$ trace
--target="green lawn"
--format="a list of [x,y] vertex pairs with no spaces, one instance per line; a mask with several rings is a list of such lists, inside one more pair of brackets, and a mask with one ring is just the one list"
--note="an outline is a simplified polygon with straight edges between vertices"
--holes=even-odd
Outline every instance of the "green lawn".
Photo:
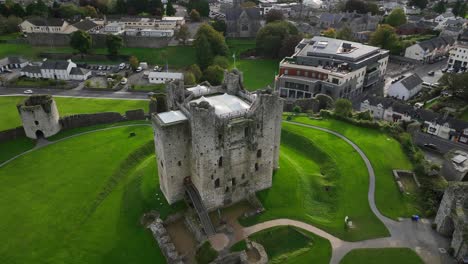
[[[249,239],[261,244],[264,247],[269,259],[269,263],[302,264],[310,263],[323,264],[328,264],[331,258],[332,249],[329,241],[321,237],[297,228],[289,226],[283,226],[281,227],[275,227],[261,231],[250,236]],[[244,240],[234,245],[230,250],[239,251],[246,249],[246,244]]]
[[344,135],[359,146],[370,160],[374,169],[376,176],[376,203],[381,213],[393,219],[400,217],[408,217],[414,214],[421,214],[417,201],[418,197],[411,195],[401,194],[396,185],[392,175],[392,169],[412,169],[412,165],[404,153],[399,143],[394,139],[388,135],[377,130],[373,129],[354,126],[347,123],[335,120],[312,120],[307,117],[295,117],[293,121],[324,127],[338,132]]
[[[241,219],[242,224],[249,225],[273,219],[282,218],[294,219],[309,223],[345,240],[354,241],[386,236],[388,235],[388,231],[372,212],[367,202],[368,184],[369,180],[365,164],[351,146],[337,137],[324,132],[289,124],[283,123],[281,151],[280,156],[280,169],[274,174],[272,188],[259,192],[258,196],[266,209],[264,213],[248,219]],[[345,228],[344,221],[345,216],[349,216],[354,224],[355,228],[349,229]]]
[[[147,100],[135,100],[105,99],[83,98],[55,97],[54,98],[57,104],[58,109],[61,116],[84,113],[111,112],[115,112],[124,113],[128,110],[139,109],[144,109],[147,113],[149,105]],[[16,108],[17,103],[24,99],[26,97],[18,96],[4,96],[0,98],[0,113],[2,113],[2,117],[0,120],[0,131],[16,127],[21,125],[21,121]]]
[[24,137],[22,138],[21,138],[4,142],[0,142],[0,163],[2,163],[21,153],[30,149],[34,147],[34,141],[28,138]]
[[339,264],[353,264],[357,263],[362,264],[373,264],[377,263],[382,264],[392,264],[396,263],[401,264],[422,264],[424,263],[420,257],[412,250],[408,248],[384,248],[380,249],[355,249],[346,254]]
[[132,88],[133,90],[138,91],[144,91],[151,92],[149,91],[156,92],[165,92],[165,83],[161,83],[161,84],[140,85],[133,85]]
[[196,253],[196,256],[197,264],[206,264],[210,263],[217,258],[218,254],[212,247],[210,243],[211,242],[205,241],[203,245],[200,247]]
[[[151,234],[138,223],[142,214],[152,209],[158,210],[163,217],[182,208],[182,203],[172,208],[163,200],[157,200],[155,194],[162,198],[159,188],[152,139],[152,130],[150,126],[118,128],[77,137],[36,150],[11,162],[0,170],[0,211],[3,212],[0,221],[0,239],[5,242],[0,245],[0,253],[3,263],[164,263],[164,259]],[[137,137],[128,137],[130,132],[135,132]]]
[[463,111],[458,118],[465,121],[468,121],[468,106],[467,108],[463,110]]

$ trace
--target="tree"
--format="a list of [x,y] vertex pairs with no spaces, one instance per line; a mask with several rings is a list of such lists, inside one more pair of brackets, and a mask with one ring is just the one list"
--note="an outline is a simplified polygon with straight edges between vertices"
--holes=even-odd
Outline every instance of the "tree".
[[280,47],[279,57],[282,58],[289,56],[292,56],[290,55],[294,54],[295,48],[298,44],[303,38],[302,35],[298,35],[290,35],[283,40],[281,48]]
[[120,14],[122,14],[127,13],[127,2],[124,0],[117,0],[114,8],[114,12]]
[[423,9],[427,6],[428,2],[428,0],[410,0],[408,4],[410,6],[415,6],[421,9]]
[[196,56],[198,64],[203,69],[207,68],[212,62],[214,58],[212,48],[208,39],[205,35],[201,35],[197,40],[197,44],[195,46],[196,52]]
[[197,64],[193,64],[189,66],[188,71],[192,73],[194,76],[196,80],[196,82],[199,82],[201,80],[202,76],[202,72],[200,68]]
[[214,56],[218,55],[223,56],[227,56],[228,52],[228,48],[224,37],[221,33],[217,31],[210,25],[206,23],[200,26],[195,36],[195,38],[194,45],[197,46],[198,40],[202,35],[206,36],[207,39],[211,47],[213,55]]
[[453,95],[461,98],[467,100],[468,98],[468,73],[458,74],[449,74],[447,73],[443,75],[439,81],[439,83],[443,86],[447,87],[447,89],[451,91]]
[[19,31],[19,26],[18,26],[22,21],[22,19],[15,16],[10,16],[7,18],[3,16],[0,16],[0,34],[7,34],[17,32]]
[[222,83],[224,76],[224,71],[220,66],[216,65],[210,65],[204,72],[204,79],[210,83],[212,85],[219,85]]
[[94,7],[90,5],[85,5],[87,6],[82,7],[82,14],[87,17],[95,18],[98,17],[98,13],[95,7]]
[[229,67],[229,61],[226,57],[222,56],[215,56],[215,59],[214,57],[212,65],[217,65],[224,69],[230,68]]
[[76,17],[81,17],[83,14],[83,10],[74,4],[70,3],[66,3],[68,4],[61,4],[57,11],[59,16],[62,18],[66,18],[70,19]]
[[352,30],[348,27],[346,26],[341,29],[341,30],[336,33],[336,38],[339,39],[351,41],[354,41],[354,38]]
[[201,17],[200,18],[200,14],[196,9],[192,9],[189,15],[191,20],[195,22],[196,22],[200,21]]
[[187,40],[190,36],[190,34],[187,24],[186,26],[185,24],[181,26],[177,32],[176,36],[179,41],[183,44],[185,45]]
[[194,85],[196,84],[196,80],[193,73],[189,71],[184,73],[184,84],[187,85]]
[[220,19],[216,19],[215,21],[211,23],[212,27],[217,31],[222,33],[224,37],[225,33],[226,35],[227,26],[225,21]]
[[266,14],[265,21],[266,19],[266,23],[272,23],[270,22],[280,21],[284,20],[284,16],[282,12],[282,11],[276,9],[272,9]]
[[442,0],[440,1],[438,1],[434,6],[433,10],[438,13],[441,14],[446,12],[446,3]]
[[118,55],[119,50],[123,45],[123,40],[121,36],[109,34],[106,37],[106,44],[108,52],[111,56],[115,56]]
[[256,7],[256,3],[251,1],[246,1],[242,3],[241,2],[241,7],[246,8],[252,8]]
[[345,4],[344,11],[352,12],[355,11],[358,13],[363,14],[367,13],[369,10],[368,5],[364,2],[360,0],[348,0]]
[[176,10],[173,5],[172,2],[172,0],[169,0],[166,5],[166,15],[169,16],[174,16],[176,14]]
[[257,53],[266,57],[274,58],[278,58],[284,40],[293,35],[298,35],[298,31],[296,27],[290,23],[285,21],[275,21],[277,22],[268,23],[258,31],[256,38],[256,47]]
[[38,2],[33,2],[27,5],[26,10],[27,15],[31,16],[48,17],[49,11],[47,5],[41,0],[36,1]]
[[323,31],[322,34],[323,36],[331,38],[336,38],[336,36],[337,34],[335,29],[333,28],[328,28],[328,29]]
[[457,1],[452,9],[452,13],[457,17],[461,17],[464,18],[466,14],[467,8],[467,3],[461,0],[457,0]]
[[190,0],[186,7],[187,7],[187,11],[190,10],[190,11],[194,9],[198,11],[196,12],[199,12],[200,16],[207,17],[209,16],[210,10],[209,4],[207,0]]
[[295,105],[293,108],[293,113],[296,115],[300,114],[302,112],[302,108],[298,105]]
[[371,35],[370,44],[371,42],[371,45],[382,47],[380,48],[391,50],[395,48],[399,43],[400,42],[394,28],[389,25],[385,24],[383,24],[378,26],[377,30]]
[[18,3],[16,3],[12,6],[11,10],[11,14],[17,17],[21,17],[22,18],[26,16],[26,12],[22,5]]
[[70,42],[70,46],[74,49],[78,50],[81,54],[87,53],[87,52],[91,47],[92,41],[91,37],[88,33],[81,30],[79,30],[72,33]]
[[387,24],[388,24],[394,27],[397,27],[406,23],[407,21],[406,16],[403,9],[399,8],[395,8],[386,19]]
[[139,61],[137,57],[133,56],[130,56],[129,61],[129,63],[132,69],[135,70],[137,69],[139,65]]
[[347,117],[351,116],[352,110],[352,102],[347,99],[341,98],[335,101],[335,114],[339,115],[340,116]]
[[[159,16],[163,16],[165,11],[164,8],[164,6],[161,0],[149,0],[146,5],[148,7],[145,9],[137,9],[137,12],[144,12],[148,10],[152,15]],[[143,0],[138,0],[141,1]],[[142,6],[144,5],[143,3]]]

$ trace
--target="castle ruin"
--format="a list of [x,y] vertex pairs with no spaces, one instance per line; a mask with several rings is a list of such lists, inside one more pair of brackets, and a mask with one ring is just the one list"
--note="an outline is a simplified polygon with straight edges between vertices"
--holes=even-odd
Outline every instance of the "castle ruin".
[[26,136],[33,139],[46,138],[56,134],[61,130],[59,119],[59,113],[54,99],[49,95],[33,95],[24,100],[24,101],[16,106],[20,115]]
[[183,199],[187,183],[193,185],[199,194],[199,198],[208,211],[235,203],[258,191],[271,187],[273,171],[278,168],[283,101],[277,93],[267,89],[254,94],[244,90],[242,73],[236,70],[226,72],[221,86],[211,86],[207,83],[188,88],[184,87],[183,81],[173,81],[166,86],[169,111],[151,115],[154,129],[160,187],[165,197],[170,204]]

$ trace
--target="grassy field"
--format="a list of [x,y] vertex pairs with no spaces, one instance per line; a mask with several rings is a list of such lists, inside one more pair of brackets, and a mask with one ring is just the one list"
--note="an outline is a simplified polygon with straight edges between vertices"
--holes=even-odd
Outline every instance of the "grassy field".
[[2,163],[21,153],[30,149],[34,147],[34,141],[28,138],[24,137],[25,138],[21,138],[4,142],[0,142],[0,163]]
[[414,214],[421,214],[420,209],[418,205],[416,196],[403,194],[399,192],[392,175],[392,169],[412,169],[412,164],[405,155],[399,143],[394,139],[378,130],[359,127],[351,125],[347,123],[335,120],[312,120],[307,117],[296,117],[293,121],[324,127],[339,132],[357,144],[364,152],[371,162],[376,174],[376,195],[375,200],[380,212],[389,217],[395,219],[399,217],[408,217]]
[[[319,227],[336,236],[349,241],[354,241],[386,236],[388,232],[384,225],[377,219],[370,209],[367,199],[368,185],[368,175],[364,163],[357,153],[346,143],[337,137],[324,132],[283,123],[282,139],[280,159],[280,169],[273,175],[273,187],[258,193],[258,197],[266,208],[265,212],[257,216],[241,220],[242,224],[249,225],[277,218],[287,218],[299,220]],[[355,228],[347,229],[344,224],[344,216],[349,216],[353,222]]]
[[422,264],[424,263],[418,255],[412,250],[408,248],[386,248],[384,249],[356,249],[351,251],[341,260],[340,264],[353,264],[357,263],[362,264],[373,264],[377,263],[382,264],[392,264],[396,263],[401,264]]
[[[331,246],[329,241],[313,234],[297,228],[289,226],[282,227],[276,227],[261,231],[250,236],[249,239],[256,242],[260,243],[265,249],[269,259],[269,263],[302,264],[310,263],[323,264],[328,264],[331,258]],[[230,250],[239,251],[246,249],[246,244],[244,240],[234,245]]]
[[[128,110],[139,109],[144,109],[147,113],[149,105],[147,100],[127,100],[83,98],[53,97],[57,104],[58,109],[61,116],[84,113],[111,112],[115,112],[124,113]],[[21,121],[16,108],[17,103],[21,102],[25,97],[19,96],[12,97],[8,96],[0,97],[0,113],[2,113],[2,117],[0,120],[0,131],[16,127],[21,125]]]
[[165,85],[163,82],[162,84],[158,84],[142,85],[133,85],[132,88],[133,90],[138,91],[144,91],[151,92],[149,91],[156,92],[165,92]]
[[[0,244],[0,253],[3,263],[163,263],[164,259],[151,234],[140,225],[139,220],[142,214],[152,209],[158,210],[163,217],[183,207],[180,203],[175,207],[169,207],[164,200],[156,200],[163,195],[159,190],[152,139],[152,130],[149,126],[118,128],[76,137],[44,148],[23,156],[8,164],[0,170],[0,211],[3,212],[0,221],[0,239],[9,242]],[[129,132],[135,132],[138,136],[129,138]]]

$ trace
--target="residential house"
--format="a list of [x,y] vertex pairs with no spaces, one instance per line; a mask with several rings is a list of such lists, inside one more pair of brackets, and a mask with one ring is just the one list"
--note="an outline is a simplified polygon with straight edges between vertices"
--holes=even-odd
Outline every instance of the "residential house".
[[455,44],[449,53],[449,58],[448,62],[447,67],[453,69],[457,71],[460,70],[466,70],[468,67],[468,29],[466,29],[460,34],[459,35]]
[[389,89],[388,90],[388,96],[403,100],[408,100],[418,93],[422,89],[422,85],[423,81],[417,74],[413,74],[409,76],[390,85]]
[[125,24],[121,22],[113,22],[111,23],[107,23],[109,24],[105,25],[104,30],[103,28],[104,33],[111,34],[119,34],[123,33],[125,26]]
[[169,81],[178,80],[183,80],[184,77],[182,73],[176,72],[150,72],[148,76],[148,79],[150,83],[158,84],[163,83],[165,83]]
[[70,24],[63,19],[53,18],[32,17],[25,20],[18,25],[23,33],[66,33],[66,29]]
[[432,29],[433,28],[423,22],[410,22],[402,25],[396,28],[396,33],[399,35],[411,35],[424,34],[429,33]]
[[22,68],[26,66],[29,62],[26,60],[20,57],[14,56],[10,56],[2,59],[0,59],[0,72],[4,71],[5,70],[9,70],[18,68]]
[[102,27],[102,25],[100,25],[91,20],[87,19],[85,19],[69,26],[75,29],[73,31],[81,30],[82,31],[89,32],[94,31]]
[[449,51],[455,42],[455,39],[451,37],[437,37],[435,38],[419,42],[405,49],[405,57],[423,62],[431,62],[435,60],[440,57],[448,55]]
[[317,36],[310,39],[303,39],[295,48],[295,52],[291,57],[287,57],[282,60],[279,65],[279,73],[276,79],[275,86],[281,96],[292,100],[300,98],[311,98],[319,93],[326,94],[334,98],[352,98],[362,93],[365,88],[369,88],[375,85],[382,80],[386,71],[389,55],[389,51],[355,42]]
[[172,30],[168,30],[148,29],[143,29],[139,30],[135,29],[127,29],[126,31],[125,29],[125,34],[131,36],[135,36],[154,37],[170,37],[174,36],[174,31]]
[[179,27],[185,24],[185,19],[184,17],[168,16],[164,16],[162,19],[162,21],[168,21],[175,22],[178,27]]
[[46,79],[67,80],[72,80],[83,81],[87,79],[91,76],[91,71],[81,68],[80,68],[74,63],[70,60],[63,61],[59,61],[45,60],[42,64],[38,65],[28,65],[21,70],[21,76],[24,76],[32,78],[42,78]]
[[323,29],[332,28],[339,30],[345,27],[351,28],[352,32],[371,31],[375,31],[382,17],[375,15],[375,16],[370,13],[364,14],[359,14],[355,12],[349,12],[343,13],[325,13],[321,14],[318,25]]
[[227,37],[236,38],[255,38],[258,31],[262,26],[262,19],[259,8],[245,8],[241,7],[241,0],[234,0],[232,9],[226,9],[226,25],[227,23],[226,35]]

